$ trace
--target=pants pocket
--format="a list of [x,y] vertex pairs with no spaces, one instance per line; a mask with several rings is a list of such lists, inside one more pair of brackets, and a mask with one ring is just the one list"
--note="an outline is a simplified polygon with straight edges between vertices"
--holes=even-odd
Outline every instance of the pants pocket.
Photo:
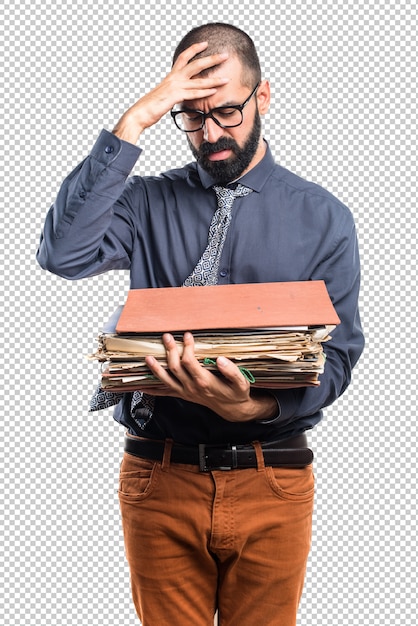
[[314,495],[315,482],[312,464],[300,469],[277,467],[266,467],[266,474],[270,487],[275,495],[283,499],[297,501],[309,501]]
[[119,497],[127,501],[141,500],[149,496],[154,488],[157,480],[159,465],[156,461],[141,458],[125,453],[121,465],[119,479]]

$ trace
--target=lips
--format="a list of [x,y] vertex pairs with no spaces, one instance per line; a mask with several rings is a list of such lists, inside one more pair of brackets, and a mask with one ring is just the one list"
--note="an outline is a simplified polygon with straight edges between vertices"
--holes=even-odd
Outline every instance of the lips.
[[206,157],[211,161],[218,161],[226,159],[230,157],[232,153],[232,149],[224,149],[226,150],[221,150],[210,154]]

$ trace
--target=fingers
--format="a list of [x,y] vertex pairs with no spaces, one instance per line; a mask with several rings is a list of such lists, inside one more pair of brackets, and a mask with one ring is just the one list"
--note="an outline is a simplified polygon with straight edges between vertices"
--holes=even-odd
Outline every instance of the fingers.
[[[172,375],[169,370],[161,366],[157,360],[153,356],[148,356],[144,358],[147,365],[152,373],[163,385],[162,387],[154,389],[154,386],[150,385],[150,392],[154,395],[178,395],[181,391],[181,385]],[[146,382],[141,386],[141,390],[147,392],[147,387]]]
[[171,334],[165,333],[162,338],[166,353],[167,368],[162,367],[154,357],[148,356],[145,359],[147,365],[155,376],[166,385],[170,386],[172,390],[178,391],[183,387],[188,385],[194,375],[202,370],[200,365],[194,355],[194,340],[190,332],[188,333],[183,345],[183,349],[180,348]]
[[205,56],[198,59],[192,60],[195,56],[204,51],[208,47],[208,42],[199,42],[201,43],[194,44],[181,53],[174,64],[172,70],[187,68],[190,79],[204,70],[214,66],[219,65],[225,61],[229,56],[228,52],[217,53],[212,55]]
[[233,362],[228,359],[224,357],[218,357],[216,361],[217,367],[219,371],[229,382],[243,390],[248,388],[249,384],[247,380],[237,366]]
[[172,68],[171,76],[185,77],[186,81],[185,88],[189,90],[185,99],[193,99],[212,95],[207,92],[215,93],[217,87],[227,83],[229,79],[218,75],[212,75],[209,77],[199,78],[199,74],[205,70],[216,67],[226,61],[229,57],[228,52],[224,52],[206,56],[193,60],[195,56],[207,48],[208,42],[203,42],[193,45],[181,53]]
[[166,349],[167,366],[170,371],[176,378],[184,384],[188,384],[190,379],[197,379],[206,373],[196,358],[194,350],[194,340],[193,335],[189,332],[185,332],[183,339],[183,349],[181,355],[176,343],[172,335],[168,334],[163,335],[163,342]]
[[[146,357],[146,362],[155,376],[168,385],[177,382],[184,386],[202,385],[205,386],[212,380],[213,375],[205,368],[201,364],[195,356],[195,343],[192,333],[186,332],[183,338],[183,347],[182,351],[172,335],[167,333],[163,335],[162,339],[166,352],[167,369],[163,368],[154,357]],[[242,390],[246,390],[249,386],[248,382],[239,369],[233,362],[224,357],[217,358],[217,367],[219,371],[228,382],[233,386]]]
[[220,53],[200,58],[187,64],[186,68],[190,78],[192,78],[198,75],[203,71],[210,68],[220,65],[228,59],[228,53]]
[[208,44],[207,40],[202,42],[199,42],[192,45],[180,53],[174,64],[173,63],[173,68],[182,67],[188,63],[195,56],[207,48]]

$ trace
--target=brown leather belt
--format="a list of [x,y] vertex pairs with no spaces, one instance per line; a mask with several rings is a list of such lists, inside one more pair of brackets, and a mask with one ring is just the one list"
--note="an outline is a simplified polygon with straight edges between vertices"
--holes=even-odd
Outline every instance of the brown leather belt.
[[[201,471],[206,472],[213,470],[227,470],[243,468],[253,468],[257,467],[256,451],[253,445],[205,444],[200,444],[196,446],[184,446],[177,444],[172,444],[170,461],[176,463],[198,465]],[[307,438],[305,433],[292,438],[261,444],[265,465],[275,467],[289,467],[300,468],[311,464],[313,460],[313,452],[307,446]],[[126,434],[124,450],[131,455],[162,462],[164,456],[165,442],[156,440],[136,438]]]

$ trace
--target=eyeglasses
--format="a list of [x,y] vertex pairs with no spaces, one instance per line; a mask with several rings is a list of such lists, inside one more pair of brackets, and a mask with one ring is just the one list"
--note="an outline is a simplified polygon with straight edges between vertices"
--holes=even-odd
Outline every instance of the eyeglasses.
[[185,108],[171,111],[170,113],[176,125],[181,131],[189,133],[201,130],[204,126],[207,118],[211,118],[216,124],[222,128],[232,128],[241,125],[243,121],[243,110],[256,92],[260,83],[258,83],[246,100],[241,104],[214,108],[207,113],[197,110]]

